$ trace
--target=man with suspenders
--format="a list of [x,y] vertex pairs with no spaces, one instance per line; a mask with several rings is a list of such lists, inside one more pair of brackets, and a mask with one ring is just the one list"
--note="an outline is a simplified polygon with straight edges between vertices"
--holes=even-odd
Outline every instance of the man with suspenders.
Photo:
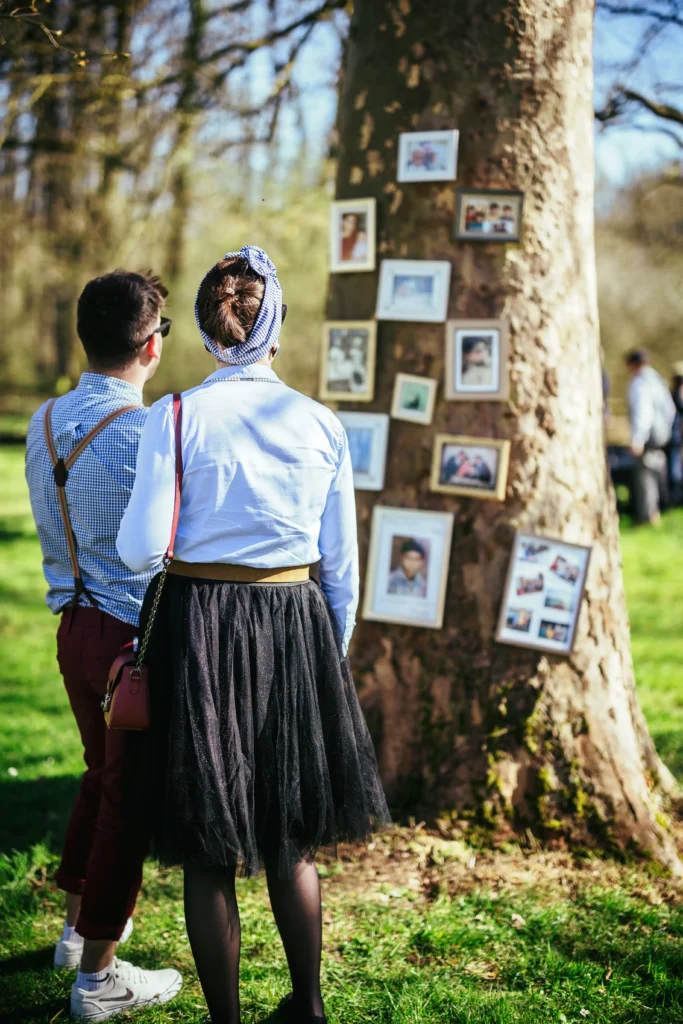
[[88,359],[88,368],[73,391],[42,406],[32,417],[27,437],[26,474],[48,584],[47,605],[61,618],[57,634],[57,659],[81,736],[86,770],[70,818],[61,863],[56,876],[57,885],[67,893],[67,919],[55,952],[55,967],[80,968],[71,995],[71,1016],[100,1020],[118,1013],[173,998],[182,985],[177,970],[144,971],[115,957],[118,942],[125,941],[132,929],[131,916],[141,882],[144,845],[124,825],[123,776],[125,733],[106,729],[100,703],[105,691],[109,667],[122,646],[135,638],[144,591],[155,572],[135,575],[118,557],[115,540],[133,486],[138,445],[147,412],[142,403],[142,388],[156,371],[171,321],[160,317],[167,292],[159,278],[117,271],[89,282],[78,302],[78,332]]

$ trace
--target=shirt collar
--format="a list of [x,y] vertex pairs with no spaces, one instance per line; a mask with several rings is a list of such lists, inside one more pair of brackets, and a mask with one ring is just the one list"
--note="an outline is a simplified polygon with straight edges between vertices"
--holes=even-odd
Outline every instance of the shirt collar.
[[217,370],[206,378],[204,384],[220,380],[229,379],[249,379],[253,378],[271,380],[275,382],[280,382],[280,379],[273,369],[264,364],[257,363],[245,365],[227,365]]
[[130,382],[105,374],[90,372],[84,372],[81,376],[76,390],[106,396],[125,399],[140,405],[143,399],[142,391]]

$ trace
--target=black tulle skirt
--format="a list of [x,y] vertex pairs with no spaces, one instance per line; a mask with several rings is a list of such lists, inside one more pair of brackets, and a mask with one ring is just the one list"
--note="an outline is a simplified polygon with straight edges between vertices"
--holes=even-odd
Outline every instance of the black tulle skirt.
[[[353,683],[347,658],[342,657],[329,606],[316,582],[282,585],[214,582],[169,575],[166,580],[146,658],[150,674],[152,730],[132,737],[128,767],[129,792],[138,827],[147,829],[152,853],[164,864],[236,865],[245,875],[254,875],[265,858],[277,864],[280,877],[288,878],[295,864],[321,847],[333,849],[337,842],[364,839],[390,822],[373,746]],[[143,610],[141,626],[145,625],[158,579],[151,582]]]

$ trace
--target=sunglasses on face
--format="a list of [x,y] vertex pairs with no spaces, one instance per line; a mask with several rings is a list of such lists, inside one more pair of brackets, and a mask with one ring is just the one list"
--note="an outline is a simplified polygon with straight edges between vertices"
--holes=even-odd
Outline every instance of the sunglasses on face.
[[164,338],[168,336],[172,323],[172,319],[163,317],[161,320],[159,326],[147,337],[140,343],[139,347],[149,342],[154,335],[158,333]]

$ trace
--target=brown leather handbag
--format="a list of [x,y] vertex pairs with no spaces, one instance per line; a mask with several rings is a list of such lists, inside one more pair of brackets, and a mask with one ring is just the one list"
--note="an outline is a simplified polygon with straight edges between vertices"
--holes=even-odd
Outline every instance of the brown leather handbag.
[[106,691],[101,704],[107,728],[137,731],[144,731],[150,728],[150,700],[148,670],[144,660],[168,570],[173,557],[179,517],[183,472],[181,439],[182,417],[181,395],[177,392],[173,397],[173,405],[175,436],[175,482],[174,509],[171,534],[168,548],[164,557],[143,639],[136,654],[132,643],[125,645],[111,666]]

